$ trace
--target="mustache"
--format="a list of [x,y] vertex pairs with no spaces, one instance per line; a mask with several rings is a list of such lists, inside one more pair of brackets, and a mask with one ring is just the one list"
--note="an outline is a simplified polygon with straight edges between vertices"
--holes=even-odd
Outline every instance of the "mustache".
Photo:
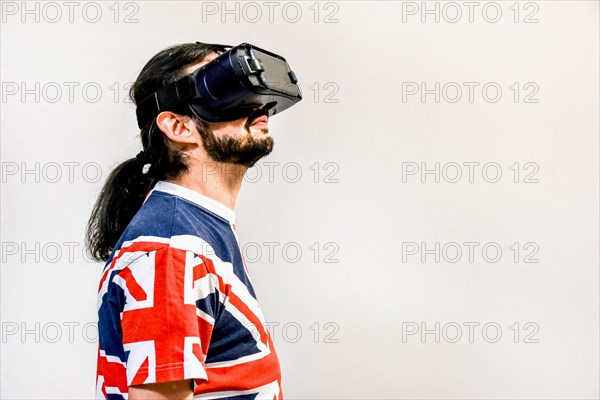
[[269,112],[276,104],[276,102],[272,102],[265,104],[262,108],[254,110],[248,117],[246,123],[245,122],[245,127],[247,130],[254,120],[264,115],[268,117],[269,116]]

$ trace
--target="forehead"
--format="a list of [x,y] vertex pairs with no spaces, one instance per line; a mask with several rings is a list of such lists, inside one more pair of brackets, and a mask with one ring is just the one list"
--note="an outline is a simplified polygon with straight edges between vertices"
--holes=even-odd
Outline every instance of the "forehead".
[[217,53],[210,53],[209,55],[205,57],[202,61],[188,66],[185,70],[185,74],[189,74],[191,73],[203,65],[207,64],[208,63],[219,56],[218,55]]

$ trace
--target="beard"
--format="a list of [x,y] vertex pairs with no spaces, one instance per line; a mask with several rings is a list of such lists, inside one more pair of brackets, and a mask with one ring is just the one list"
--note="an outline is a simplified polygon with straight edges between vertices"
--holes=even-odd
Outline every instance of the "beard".
[[240,165],[250,168],[259,160],[272,152],[274,142],[271,136],[267,136],[268,129],[260,129],[263,133],[259,139],[255,138],[249,131],[249,127],[246,127],[247,136],[243,137],[234,137],[228,136],[222,137],[218,137],[209,129],[198,129],[202,139],[204,148],[211,159],[216,162]]

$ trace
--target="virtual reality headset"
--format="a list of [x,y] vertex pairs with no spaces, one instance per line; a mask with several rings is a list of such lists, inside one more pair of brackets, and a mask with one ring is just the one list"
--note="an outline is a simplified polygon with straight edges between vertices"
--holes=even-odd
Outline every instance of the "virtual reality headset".
[[223,45],[211,45],[223,51],[219,56],[188,75],[164,87],[142,100],[137,106],[136,113],[140,129],[150,122],[162,111],[172,111],[188,115],[192,113],[206,122],[224,122],[247,117],[259,106],[264,105],[263,109],[268,116],[281,112],[299,102],[302,97],[296,76],[283,57],[247,43],[243,43],[235,47]]

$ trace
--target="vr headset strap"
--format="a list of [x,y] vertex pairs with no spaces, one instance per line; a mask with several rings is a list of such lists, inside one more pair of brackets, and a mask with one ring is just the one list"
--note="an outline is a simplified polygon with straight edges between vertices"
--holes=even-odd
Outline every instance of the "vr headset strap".
[[189,75],[160,89],[140,102],[136,109],[136,114],[138,122],[138,127],[141,129],[151,120],[163,111],[169,111],[186,103],[189,99],[193,98],[197,95],[196,88],[195,76]]

